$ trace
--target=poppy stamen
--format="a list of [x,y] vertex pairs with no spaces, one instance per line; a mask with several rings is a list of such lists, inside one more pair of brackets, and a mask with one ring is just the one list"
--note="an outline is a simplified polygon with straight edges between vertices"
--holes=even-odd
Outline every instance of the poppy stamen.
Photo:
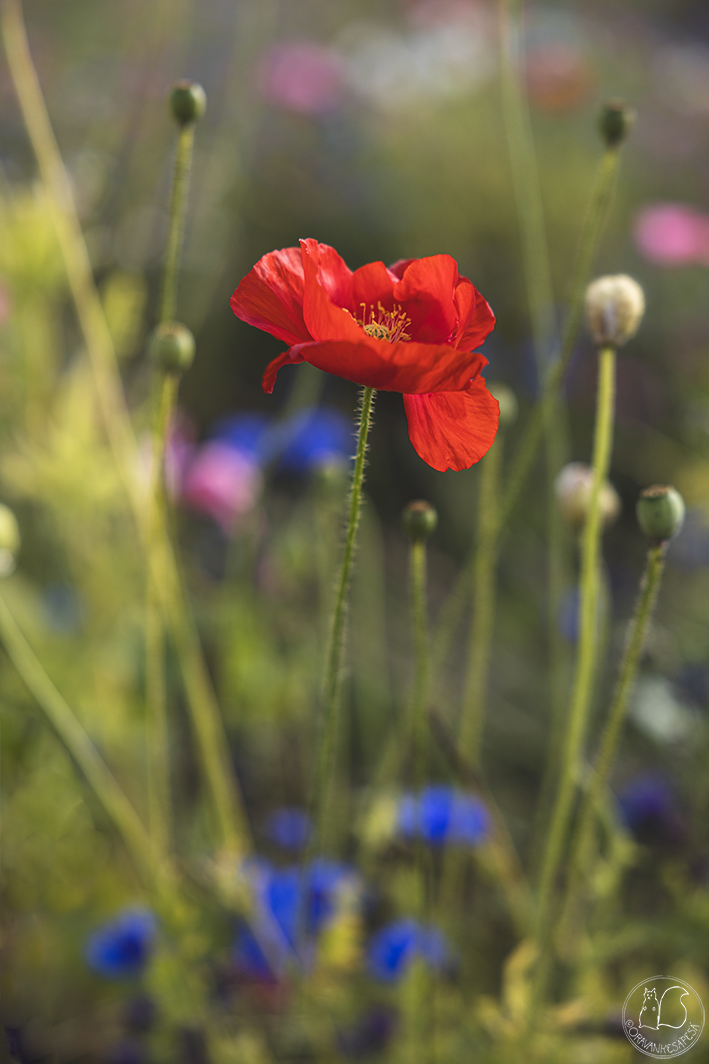
[[399,305],[394,305],[392,311],[387,311],[380,302],[378,302],[376,312],[373,304],[369,306],[369,320],[367,320],[367,308],[364,302],[360,304],[362,311],[361,318],[356,319],[363,328],[367,335],[390,342],[407,341],[412,337],[406,332],[406,328],[411,325],[411,321]]

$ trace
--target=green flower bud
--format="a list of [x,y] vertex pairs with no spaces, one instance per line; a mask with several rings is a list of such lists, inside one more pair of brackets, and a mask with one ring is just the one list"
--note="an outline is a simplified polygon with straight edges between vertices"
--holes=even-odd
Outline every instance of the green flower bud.
[[599,128],[601,136],[609,148],[614,148],[621,144],[628,136],[635,121],[636,115],[635,110],[623,101],[618,99],[608,100],[602,107],[599,117]]
[[207,102],[206,93],[201,85],[187,81],[180,81],[173,88],[170,95],[170,107],[172,115],[178,124],[182,126],[197,122],[205,113]]
[[673,486],[654,485],[644,489],[641,493],[636,506],[636,516],[642,532],[652,541],[664,542],[678,534],[682,527],[685,515],[685,503],[679,492]]
[[633,337],[639,326],[645,310],[645,301],[643,291],[639,284],[627,275],[622,274],[598,278],[587,287],[585,299],[586,315],[590,332],[596,344],[620,347]]
[[515,394],[511,388],[502,382],[496,381],[492,381],[487,384],[487,389],[499,403],[500,412],[499,425],[500,429],[505,429],[513,425],[517,418],[518,412],[518,402]]
[[402,522],[405,531],[412,541],[419,542],[427,539],[436,529],[438,522],[438,514],[434,507],[428,502],[419,500],[409,503],[404,509],[402,516]]
[[174,373],[181,374],[190,367],[194,358],[195,350],[195,341],[192,332],[180,322],[171,321],[161,323],[154,331],[149,343],[149,354],[155,366],[167,373]]
[[[560,511],[565,522],[575,531],[581,530],[586,520],[591,496],[593,476],[593,468],[581,462],[572,462],[563,467],[555,481],[555,491]],[[620,513],[621,505],[620,498],[611,483],[606,480],[601,486],[599,502],[603,525],[607,527],[615,521]]]
[[20,547],[21,540],[19,526],[14,514],[7,506],[0,504],[0,576],[7,576],[15,569],[15,559]]

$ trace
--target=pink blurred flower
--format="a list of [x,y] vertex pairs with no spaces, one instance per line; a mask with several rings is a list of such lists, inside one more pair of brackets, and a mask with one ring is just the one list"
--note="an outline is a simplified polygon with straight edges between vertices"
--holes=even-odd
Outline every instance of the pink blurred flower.
[[663,203],[644,208],[636,216],[633,228],[633,234],[637,248],[644,257],[654,263],[666,266],[680,266],[688,264],[709,265],[709,215],[679,204]]
[[182,484],[182,503],[192,510],[207,515],[219,524],[227,535],[231,534],[238,519],[254,508],[261,487],[262,479],[259,468],[250,456],[239,450],[218,441],[211,441],[201,447],[186,469]]
[[264,96],[272,103],[283,108],[305,114],[321,114],[336,109],[342,99],[344,83],[343,63],[338,53],[315,43],[304,41],[274,45],[263,56],[260,68],[260,86]]

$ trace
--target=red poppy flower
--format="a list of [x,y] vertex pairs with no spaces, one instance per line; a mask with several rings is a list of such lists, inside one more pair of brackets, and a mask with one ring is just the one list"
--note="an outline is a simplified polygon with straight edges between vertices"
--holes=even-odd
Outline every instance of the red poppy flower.
[[378,261],[352,272],[333,248],[308,238],[298,247],[267,253],[244,278],[230,300],[237,317],[268,332],[289,345],[289,350],[269,363],[263,378],[264,391],[272,392],[278,370],[285,364],[304,362],[364,386],[403,393],[411,442],[419,455],[437,471],[468,469],[488,451],[497,431],[499,408],[480,374],[488,360],[471,349],[484,341],[496,323],[490,307],[467,278],[459,276],[455,260],[447,255],[400,261],[388,268]]

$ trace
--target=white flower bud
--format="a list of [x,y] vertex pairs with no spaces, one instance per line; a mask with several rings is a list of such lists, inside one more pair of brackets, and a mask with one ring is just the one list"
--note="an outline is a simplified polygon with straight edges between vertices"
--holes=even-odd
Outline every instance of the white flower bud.
[[599,278],[591,283],[586,290],[585,303],[588,325],[593,338],[598,345],[609,345],[617,348],[626,343],[637,331],[645,310],[645,302],[643,290],[637,282],[627,275],[621,274]]
[[[555,492],[562,516],[567,524],[574,530],[580,530],[585,523],[590,502],[593,478],[593,469],[584,463],[572,462],[563,467],[555,481]],[[606,481],[601,486],[599,505],[604,526],[608,526],[614,522],[620,513],[621,505],[619,496],[610,482]]]

